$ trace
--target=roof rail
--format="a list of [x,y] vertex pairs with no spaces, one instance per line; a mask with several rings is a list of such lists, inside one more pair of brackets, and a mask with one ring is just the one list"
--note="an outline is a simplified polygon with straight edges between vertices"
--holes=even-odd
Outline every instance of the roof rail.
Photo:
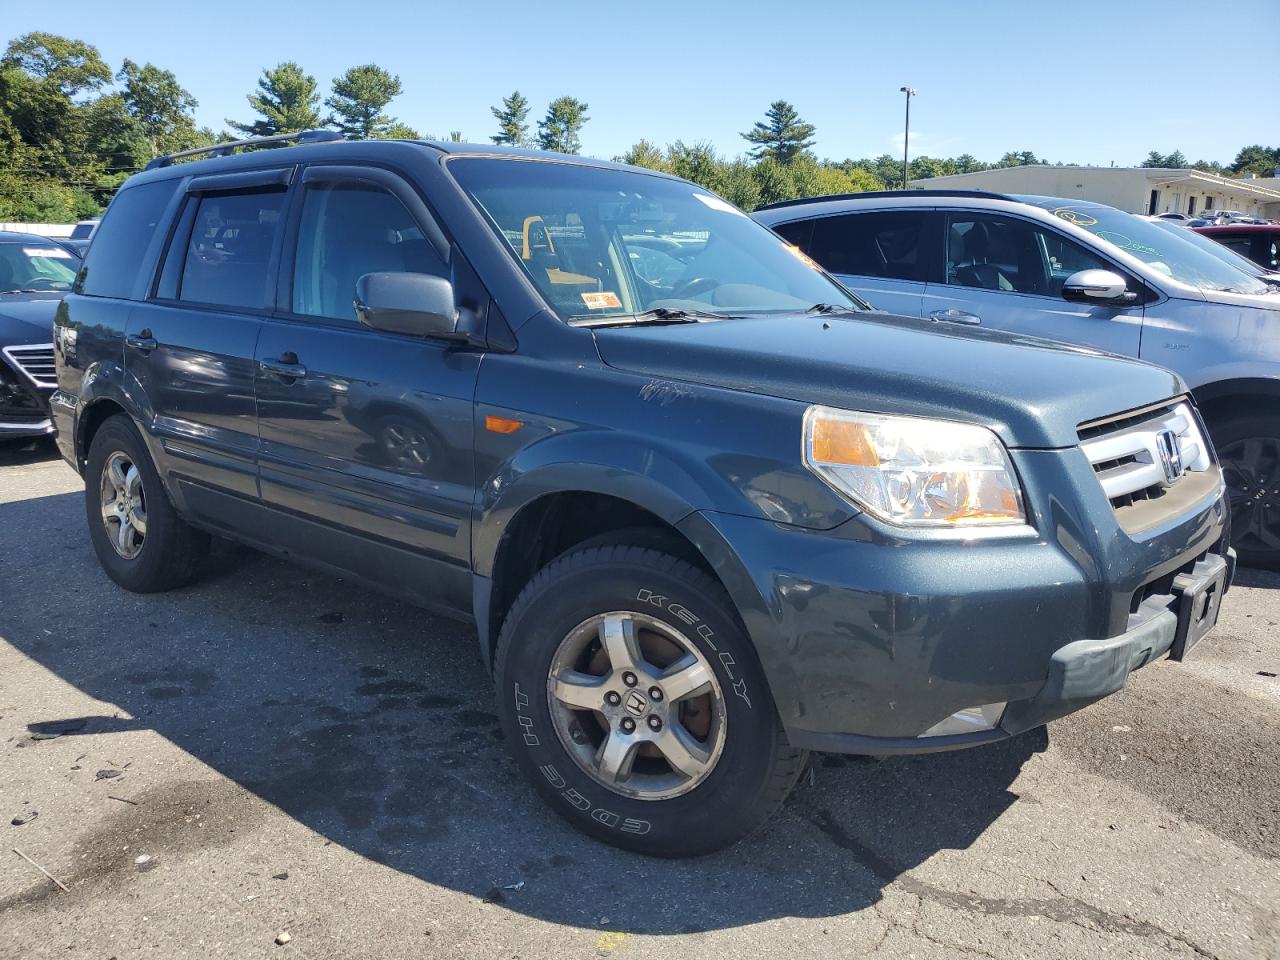
[[800,198],[775,202],[757,207],[756,211],[831,201],[872,198],[887,198],[909,196],[934,197],[963,197],[1008,200],[1014,199],[1008,195],[976,190],[913,189],[901,190],[872,191]]
[[145,165],[144,170],[150,170],[170,166],[177,160],[207,153],[213,156],[225,156],[240,148],[291,142],[303,143],[328,142],[345,139],[339,131],[316,129],[312,129],[291,133],[226,142],[177,152],[152,159]]

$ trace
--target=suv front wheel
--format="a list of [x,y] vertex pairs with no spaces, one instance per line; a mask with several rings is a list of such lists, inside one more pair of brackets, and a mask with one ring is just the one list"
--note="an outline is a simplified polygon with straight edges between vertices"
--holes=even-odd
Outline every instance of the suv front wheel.
[[704,854],[736,842],[764,822],[788,794],[804,764],[805,754],[787,744],[755,654],[720,583],[691,564],[653,549],[620,544],[581,547],[548,564],[524,589],[503,624],[496,655],[498,707],[506,736],[521,768],[555,810],[585,832],[609,843],[648,854],[675,857]]
[[1248,413],[1225,418],[1213,426],[1212,434],[1222,467],[1231,510],[1232,541],[1242,564],[1280,571],[1280,424],[1270,413]]
[[85,475],[86,488],[85,505],[91,541],[103,570],[119,585],[130,591],[142,593],[161,591],[186,584],[193,576],[209,548],[210,536],[186,524],[175,512],[135,425],[125,415],[115,415],[105,421],[95,434],[90,445]]

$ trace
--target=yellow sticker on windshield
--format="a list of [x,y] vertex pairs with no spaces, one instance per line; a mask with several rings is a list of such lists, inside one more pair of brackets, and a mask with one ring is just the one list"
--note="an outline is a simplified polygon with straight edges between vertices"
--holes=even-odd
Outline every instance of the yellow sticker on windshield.
[[1089,227],[1097,224],[1098,220],[1090,215],[1081,211],[1072,209],[1067,207],[1062,207],[1054,210],[1052,215],[1081,227]]
[[581,293],[582,300],[588,309],[620,309],[622,305],[617,295],[609,290],[604,292],[585,292]]

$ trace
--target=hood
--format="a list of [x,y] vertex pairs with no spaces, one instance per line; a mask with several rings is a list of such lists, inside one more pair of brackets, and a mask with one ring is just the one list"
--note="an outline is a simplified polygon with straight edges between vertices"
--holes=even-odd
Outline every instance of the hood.
[[0,347],[18,344],[46,344],[52,342],[52,323],[63,294],[52,295],[40,294],[22,295],[12,294],[0,296]]
[[1081,348],[993,331],[869,313],[857,317],[793,315],[656,326],[601,328],[594,331],[601,357],[610,366],[641,375],[687,381],[861,411],[934,417],[978,423],[995,430],[1007,446],[1031,448],[1069,447],[1078,443],[1077,424],[1168,399],[1186,391],[1185,384],[1172,372],[1153,365]]

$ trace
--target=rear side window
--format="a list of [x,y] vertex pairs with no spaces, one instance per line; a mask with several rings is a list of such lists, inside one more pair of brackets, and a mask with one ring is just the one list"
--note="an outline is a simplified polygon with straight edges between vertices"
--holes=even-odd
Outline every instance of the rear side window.
[[889,211],[822,218],[813,221],[813,232],[806,252],[831,273],[923,282],[928,281],[928,229],[931,215],[924,211]]
[[177,180],[163,180],[122,189],[112,202],[94,237],[81,272],[77,291],[87,296],[130,298],[148,247],[160,225],[160,220],[177,187]]
[[365,274],[379,272],[413,272],[449,277],[449,270],[404,204],[388,190],[363,180],[309,185],[304,193],[293,278],[292,311],[297,314],[357,322],[354,305],[356,281]]
[[190,235],[186,246],[177,298],[186,302],[253,309],[265,309],[274,299],[269,266],[277,233],[280,228],[286,194],[284,190],[199,195]]

